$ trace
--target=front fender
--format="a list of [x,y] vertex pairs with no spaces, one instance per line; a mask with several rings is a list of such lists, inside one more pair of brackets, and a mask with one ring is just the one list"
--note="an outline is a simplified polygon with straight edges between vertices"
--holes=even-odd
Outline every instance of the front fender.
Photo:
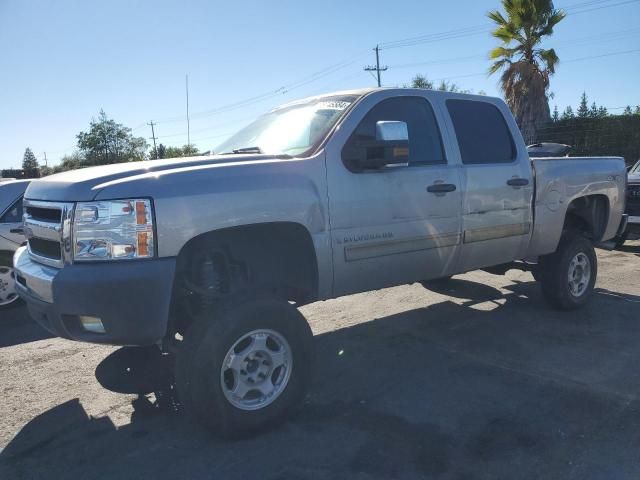
[[235,227],[262,223],[291,222],[302,225],[310,234],[316,250],[320,279],[320,296],[330,287],[332,277],[325,163],[324,151],[310,158],[285,160],[277,159],[254,162],[235,162],[182,168],[146,174],[108,186],[101,191],[98,198],[124,198],[134,196],[149,197],[154,200],[158,256],[163,257],[176,257],[188,241],[204,233]]

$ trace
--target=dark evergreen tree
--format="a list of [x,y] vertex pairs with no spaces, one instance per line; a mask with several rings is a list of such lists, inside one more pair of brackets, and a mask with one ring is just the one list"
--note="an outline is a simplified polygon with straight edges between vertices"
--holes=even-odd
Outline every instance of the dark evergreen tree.
[[586,92],[582,93],[580,103],[577,109],[577,117],[581,118],[585,118],[589,116],[588,97],[587,99]]
[[24,173],[24,178],[39,178],[39,165],[37,160],[34,154],[31,149],[27,147],[23,156],[22,169]]
[[564,120],[574,118],[575,116],[574,114],[571,106],[567,106],[565,110],[562,115],[561,119]]

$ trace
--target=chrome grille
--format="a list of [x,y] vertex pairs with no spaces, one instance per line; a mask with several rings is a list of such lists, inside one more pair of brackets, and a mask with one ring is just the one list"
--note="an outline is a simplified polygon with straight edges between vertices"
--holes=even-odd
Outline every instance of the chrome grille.
[[24,199],[24,228],[28,241],[29,254],[34,261],[47,265],[60,268],[71,261],[71,223],[74,203],[48,202]]

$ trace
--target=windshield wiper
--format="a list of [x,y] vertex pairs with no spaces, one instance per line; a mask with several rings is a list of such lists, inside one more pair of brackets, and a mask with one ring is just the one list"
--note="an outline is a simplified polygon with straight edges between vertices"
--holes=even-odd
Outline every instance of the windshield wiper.
[[235,149],[228,153],[238,154],[251,153],[263,154],[261,153],[263,153],[259,146],[252,146],[250,147],[246,147]]

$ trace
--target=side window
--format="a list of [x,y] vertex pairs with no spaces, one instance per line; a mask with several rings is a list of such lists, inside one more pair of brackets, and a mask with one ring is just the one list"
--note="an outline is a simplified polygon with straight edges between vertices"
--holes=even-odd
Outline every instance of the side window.
[[500,110],[495,106],[489,103],[469,100],[447,100],[446,103],[455,131],[463,164],[483,164],[510,163],[515,159],[516,153],[515,145],[510,131]]
[[23,214],[23,201],[22,197],[14,203],[5,213],[0,219],[0,223],[21,223]]
[[375,140],[376,134],[376,122],[381,121],[402,121],[407,124],[409,139],[409,166],[419,165],[442,164],[446,162],[439,129],[432,107],[425,98],[404,96],[383,100],[372,108],[356,128],[347,142],[346,147],[356,145],[360,142]]

